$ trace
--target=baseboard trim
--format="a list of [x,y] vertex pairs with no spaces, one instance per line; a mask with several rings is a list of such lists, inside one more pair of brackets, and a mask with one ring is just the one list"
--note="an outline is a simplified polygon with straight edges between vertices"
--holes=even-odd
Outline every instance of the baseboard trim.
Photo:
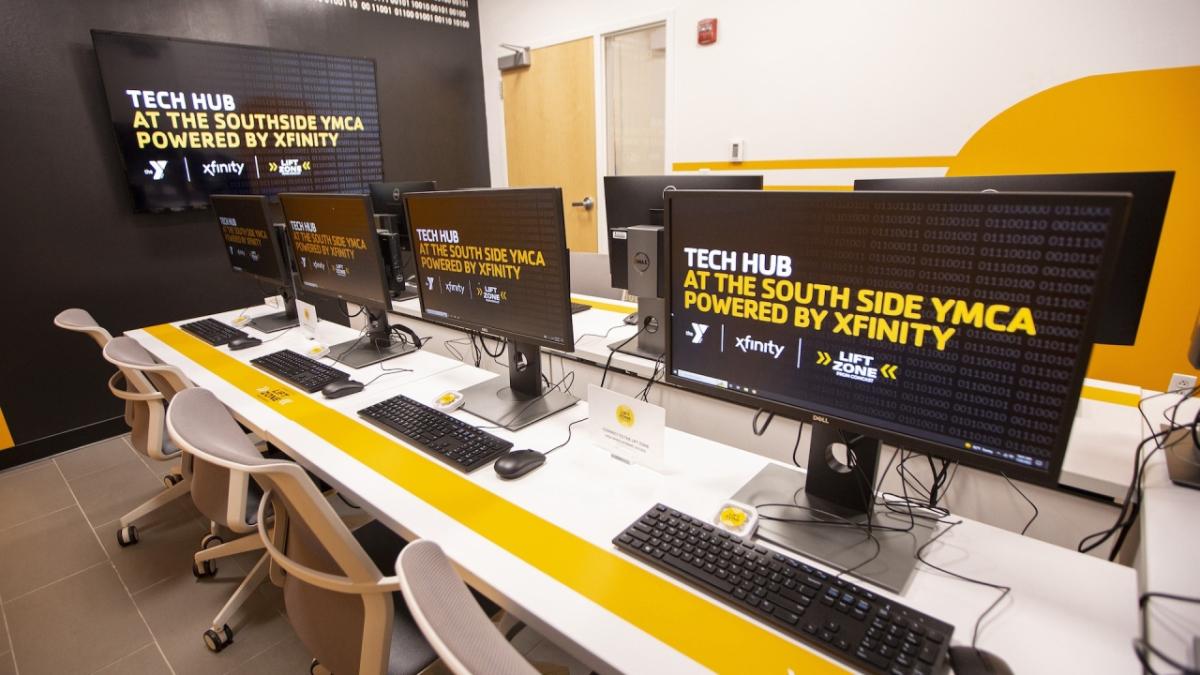
[[98,422],[16,445],[0,452],[0,471],[55,455],[65,451],[126,433],[128,428],[122,415]]

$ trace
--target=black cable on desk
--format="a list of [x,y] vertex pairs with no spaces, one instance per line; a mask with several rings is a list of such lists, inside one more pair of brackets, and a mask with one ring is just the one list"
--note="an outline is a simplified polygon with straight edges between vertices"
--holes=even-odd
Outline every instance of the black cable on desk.
[[611,367],[613,357],[618,350],[622,348],[645,331],[649,324],[650,318],[648,317],[634,334],[622,342],[615,348],[610,347],[610,351],[603,370],[600,387],[604,388],[606,381],[607,375]]
[[1004,472],[1000,474],[1019,495],[1033,508],[1034,512],[1032,516],[1020,532],[1021,535],[1025,535],[1029,528],[1037,518],[1040,512],[1037,506]]
[[[1150,665],[1150,655],[1155,656],[1175,668],[1179,669],[1182,675],[1200,675],[1200,670],[1177,661],[1152,645],[1147,638],[1140,637],[1133,640],[1133,648],[1138,659],[1147,673],[1151,675],[1157,675],[1157,671]],[[1151,599],[1158,598],[1166,600],[1200,604],[1200,598],[1160,592],[1147,592],[1139,595],[1139,612],[1142,616],[1141,624],[1145,627],[1145,617]]]

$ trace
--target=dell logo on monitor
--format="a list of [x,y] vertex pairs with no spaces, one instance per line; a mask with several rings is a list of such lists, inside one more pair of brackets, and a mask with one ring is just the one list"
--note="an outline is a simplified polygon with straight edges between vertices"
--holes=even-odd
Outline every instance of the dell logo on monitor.
[[831,424],[828,418],[824,416],[814,414],[812,417],[812,421],[815,423],[819,422],[825,424]]

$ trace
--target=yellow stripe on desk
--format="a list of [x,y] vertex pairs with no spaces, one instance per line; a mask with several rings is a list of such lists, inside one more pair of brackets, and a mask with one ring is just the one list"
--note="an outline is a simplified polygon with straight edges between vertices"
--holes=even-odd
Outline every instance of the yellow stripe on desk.
[[1130,392],[1118,391],[1110,389],[1085,385],[1081,391],[1081,398],[1133,407],[1137,407],[1141,399],[1138,394]]
[[587,305],[594,308],[626,314],[637,309],[636,304],[632,304],[622,305],[579,297],[573,295],[571,298],[573,302]]
[[222,379],[366,465],[399,486],[549,576],[707,668],[719,672],[794,673],[846,672],[824,657],[776,635],[750,619],[713,604],[639,566],[609,548],[597,546],[505,500],[418,451],[292,389],[267,374],[241,362],[168,324],[146,328],[146,332]]

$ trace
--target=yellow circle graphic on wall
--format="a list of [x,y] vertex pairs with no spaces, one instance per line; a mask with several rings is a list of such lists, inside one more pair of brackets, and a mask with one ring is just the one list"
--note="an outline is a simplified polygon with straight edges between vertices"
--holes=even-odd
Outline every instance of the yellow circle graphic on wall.
[[616,421],[622,426],[627,427],[632,427],[635,423],[635,416],[633,410],[627,405],[621,404],[616,409]]

